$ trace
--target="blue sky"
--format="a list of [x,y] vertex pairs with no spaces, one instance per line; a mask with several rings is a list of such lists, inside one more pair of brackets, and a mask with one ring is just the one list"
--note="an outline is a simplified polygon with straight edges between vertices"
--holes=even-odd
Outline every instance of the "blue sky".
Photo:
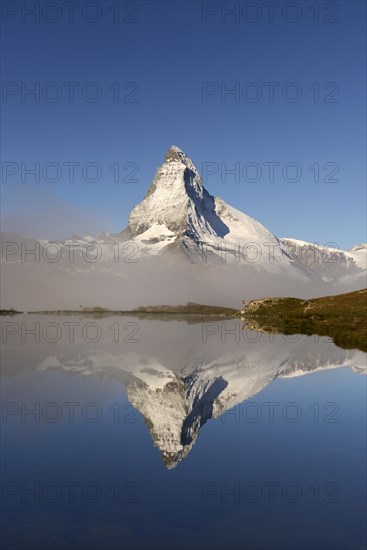
[[[38,237],[61,238],[83,232],[118,231],[125,227],[130,209],[142,199],[169,145],[176,144],[192,158],[201,172],[214,167],[216,173],[206,177],[207,191],[254,217],[279,236],[289,236],[323,244],[334,241],[343,249],[365,240],[365,90],[366,2],[319,2],[319,23],[315,22],[314,2],[304,0],[284,9],[285,1],[276,6],[272,23],[265,2],[256,2],[244,13],[246,2],[156,1],[120,3],[120,22],[113,22],[113,1],[100,2],[100,19],[94,23],[87,21],[94,18],[93,7],[82,13],[85,2],[77,2],[73,22],[69,22],[65,6],[60,2],[60,21],[50,22],[57,12],[41,13],[39,23],[29,14],[3,12],[2,37],[2,190],[3,228]],[[38,161],[40,168],[40,183],[27,173],[21,182],[21,165],[30,168]],[[30,95],[22,97],[21,90],[33,86],[39,81],[40,102]],[[75,98],[69,101],[67,82],[75,82]],[[69,181],[69,162],[75,162],[75,182]],[[120,166],[120,182],[115,182],[111,166]],[[52,182],[55,172],[49,162],[61,167],[58,181]],[[86,163],[95,163],[100,169],[100,180],[92,183],[96,168]],[[236,167],[241,171],[237,179],[224,171]],[[275,83],[274,100],[269,102],[269,82]],[[268,162],[274,162],[274,181],[270,182]],[[214,92],[202,99],[206,83]],[[226,10],[240,9],[238,20]],[[61,91],[60,101],[52,102],[54,92]],[[121,86],[119,101],[114,103],[117,85]],[[95,91],[103,93],[99,101],[92,102]],[[241,95],[223,93],[236,87]],[[261,94],[258,101],[250,101],[255,92]],[[315,181],[315,168],[319,167],[319,182]],[[291,101],[295,93],[301,94],[299,101]],[[50,170],[43,179],[44,166]]]

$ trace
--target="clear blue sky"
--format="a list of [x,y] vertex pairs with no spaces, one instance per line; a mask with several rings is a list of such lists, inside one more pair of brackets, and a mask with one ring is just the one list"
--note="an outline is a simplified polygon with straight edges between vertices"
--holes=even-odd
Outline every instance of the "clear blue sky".
[[[366,3],[362,1],[336,2],[337,12],[325,2],[320,2],[320,23],[314,22],[313,1],[296,2],[301,15],[292,8],[282,13],[284,1],[275,10],[273,24],[263,1],[256,4],[262,11],[243,13],[245,2],[239,2],[241,13],[238,21],[225,10],[234,6],[236,2],[164,1],[136,2],[138,10],[121,1],[121,22],[113,22],[112,2],[105,0],[101,5],[100,20],[92,24],[93,10],[81,13],[84,2],[77,2],[73,23],[69,22],[65,7],[61,7],[60,20],[53,23],[46,20],[55,17],[55,11],[43,14],[38,24],[30,14],[3,14],[2,37],[2,81],[16,83],[19,89],[6,84],[8,95],[3,96],[2,162],[34,164],[77,162],[74,184],[69,181],[67,166],[63,167],[60,181],[35,183],[30,175],[22,184],[20,173],[2,178],[3,228],[39,237],[60,238],[82,232],[119,231],[126,225],[129,211],[144,195],[168,147],[175,143],[190,156],[201,172],[205,163],[218,162],[218,173],[208,177],[205,185],[209,192],[259,220],[277,236],[289,236],[323,244],[332,241],[345,248],[365,240],[365,95]],[[222,172],[220,163],[231,169],[238,162],[241,170],[248,163],[257,163],[263,171],[259,181],[248,182],[240,173],[240,182]],[[101,100],[94,103],[84,100],[80,90],[87,82],[96,82],[102,91]],[[81,169],[88,162],[98,163],[102,172],[100,182],[83,181]],[[282,175],[282,168],[289,162],[297,162],[303,172],[299,181],[289,183]],[[119,162],[122,179],[138,165],[137,182],[114,182],[110,165]],[[21,81],[28,87],[40,82],[41,96],[38,104],[28,95],[22,103]],[[302,93],[302,98],[294,103],[283,98],[282,91],[292,97],[296,88],[282,88],[288,82],[297,82]],[[139,99],[134,103],[115,102],[110,86],[119,81],[121,96]],[[59,102],[47,102],[41,95],[51,99],[56,89],[44,86],[53,81],[63,91]],[[230,95],[221,97],[220,87],[234,88],[236,81],[242,94],[240,98]],[[65,82],[79,82],[74,101],[69,102]],[[214,93],[203,102],[203,82],[214,82]],[[322,181],[334,168],[328,162],[338,164],[337,182]],[[264,162],[278,162],[272,184]],[[269,88],[263,82],[277,82],[273,103],[268,100]],[[258,102],[249,101],[256,90],[248,82],[255,82],[262,95]],[[312,169],[318,161],[320,168],[320,181],[315,183]],[[320,85],[320,101],[315,103],[315,81]],[[333,95],[335,84],[323,91],[326,82],[335,82],[340,90]],[[122,87],[129,82],[137,83],[139,91],[135,94],[135,86]],[[249,179],[255,177],[254,168],[248,171]],[[92,87],[87,89],[91,98],[96,90]],[[257,16],[260,20],[252,23],[247,20]],[[291,167],[288,174],[292,179],[295,173]],[[324,18],[339,22],[325,23]]]

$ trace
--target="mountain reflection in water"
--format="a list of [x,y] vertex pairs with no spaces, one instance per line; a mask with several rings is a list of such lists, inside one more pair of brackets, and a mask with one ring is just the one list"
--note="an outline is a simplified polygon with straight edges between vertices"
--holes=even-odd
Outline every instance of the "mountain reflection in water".
[[[67,332],[58,342],[40,341],[37,346],[32,345],[32,337],[22,343],[22,331],[8,337],[4,347],[3,376],[11,376],[25,370],[45,371],[57,370],[86,377],[94,376],[115,378],[125,385],[130,403],[141,414],[166,467],[172,469],[185,459],[195,445],[201,429],[208,420],[215,418],[255,396],[275,379],[300,376],[324,369],[347,367],[358,373],[366,373],[365,354],[357,350],[341,350],[326,337],[256,333],[245,328],[239,319],[214,320],[200,319],[199,323],[192,320],[188,323],[176,319],[169,322],[112,317],[98,320],[101,338],[94,343],[83,338],[83,326],[92,321],[81,317],[72,343]],[[69,317],[18,316],[17,325],[40,323],[41,327],[51,322],[63,328],[68,326]]]

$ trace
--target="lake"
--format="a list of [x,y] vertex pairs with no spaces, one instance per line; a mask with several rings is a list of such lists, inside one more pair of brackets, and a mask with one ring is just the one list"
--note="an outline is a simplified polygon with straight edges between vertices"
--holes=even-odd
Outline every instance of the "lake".
[[341,349],[326,337],[259,333],[245,329],[239,319],[204,320],[144,320],[131,317],[93,317],[45,315],[19,315],[2,318],[1,423],[2,473],[2,545],[8,549],[179,549],[361,549],[366,547],[366,353]]

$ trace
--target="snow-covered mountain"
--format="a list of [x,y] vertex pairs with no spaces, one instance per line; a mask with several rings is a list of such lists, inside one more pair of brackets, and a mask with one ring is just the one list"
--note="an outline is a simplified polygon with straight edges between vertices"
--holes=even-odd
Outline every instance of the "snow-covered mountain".
[[260,298],[264,295],[310,297],[352,291],[365,286],[367,245],[360,245],[349,251],[322,250],[315,261],[315,246],[309,243],[276,237],[259,222],[208,193],[195,166],[188,156],[176,146],[171,146],[144,199],[131,212],[126,229],[117,234],[104,233],[100,236],[74,236],[63,241],[33,240],[14,234],[2,234],[2,306],[28,309],[75,308],[80,304],[120,308],[136,307],[140,305],[166,303],[175,304],[190,301],[239,307],[242,299]]
[[[285,245],[259,222],[228,205],[218,197],[211,196],[204,187],[200,176],[191,159],[176,146],[172,146],[167,153],[163,164],[158,169],[155,177],[144,199],[131,211],[127,229],[114,237],[135,241],[143,255],[158,254],[164,252],[182,252],[192,261],[203,263],[218,263],[247,261],[254,264],[261,263],[263,267],[274,271],[284,263],[289,268],[293,264]],[[273,255],[273,262],[268,260]]]
[[356,289],[366,286],[367,252],[367,244],[362,244],[354,246],[349,250],[344,251],[337,248],[335,243],[332,243],[328,246],[321,246],[317,243],[310,243],[294,239],[283,238],[282,241],[287,248],[292,258],[296,260],[298,264],[320,276],[324,282],[338,282],[351,285],[355,284]]

